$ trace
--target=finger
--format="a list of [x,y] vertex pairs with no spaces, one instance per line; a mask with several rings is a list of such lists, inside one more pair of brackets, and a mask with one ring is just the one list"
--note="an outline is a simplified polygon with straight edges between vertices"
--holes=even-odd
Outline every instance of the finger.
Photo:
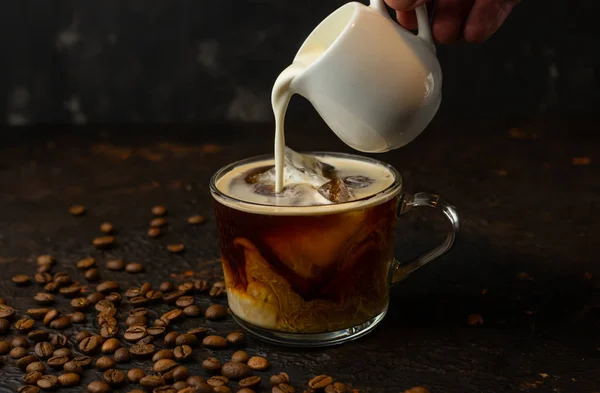
[[439,0],[436,11],[435,17],[432,28],[432,32],[435,40],[440,43],[445,44],[451,43],[461,39],[464,26],[475,0]]
[[397,11],[396,13],[398,22],[404,27],[407,29],[412,30],[416,30],[418,26],[416,17],[416,13],[413,11]]
[[407,11],[412,10],[423,4],[427,3],[430,0],[385,0],[388,6],[398,11]]
[[470,42],[477,43],[483,42],[492,36],[496,32],[506,19],[519,0],[476,0],[468,18],[467,19],[463,34],[466,40]]

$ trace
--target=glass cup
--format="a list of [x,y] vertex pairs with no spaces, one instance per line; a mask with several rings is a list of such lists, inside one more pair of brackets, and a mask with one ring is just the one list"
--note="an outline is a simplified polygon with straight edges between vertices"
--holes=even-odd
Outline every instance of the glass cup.
[[[383,319],[388,309],[390,287],[405,278],[414,271],[447,252],[452,246],[459,227],[459,219],[455,208],[436,195],[422,192],[412,195],[403,192],[401,175],[392,166],[370,158],[340,153],[312,153],[317,158],[340,158],[384,166],[393,175],[393,183],[383,191],[362,199],[329,205],[311,206],[278,206],[247,202],[226,194],[216,186],[220,178],[238,167],[271,159],[272,155],[255,157],[230,164],[219,170],[211,179],[210,188],[213,197],[229,306],[236,321],[247,332],[265,341],[280,345],[303,347],[318,347],[334,345],[359,338],[374,329]],[[392,258],[397,220],[415,207],[432,207],[442,212],[452,225],[441,245],[410,262],[402,263]]]

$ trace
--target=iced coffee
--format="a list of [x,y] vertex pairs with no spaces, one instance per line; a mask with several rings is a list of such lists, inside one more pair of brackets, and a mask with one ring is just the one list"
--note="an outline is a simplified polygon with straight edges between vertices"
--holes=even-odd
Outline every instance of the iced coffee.
[[215,207],[229,306],[235,316],[249,324],[269,330],[290,333],[326,333],[358,326],[382,314],[388,303],[389,279],[396,216],[395,212],[399,192],[389,192],[390,188],[396,186],[397,177],[391,168],[376,161],[342,154],[320,155],[304,155],[287,149],[285,156],[285,186],[282,192],[275,193],[275,176],[272,159],[245,161],[217,175],[215,182]]

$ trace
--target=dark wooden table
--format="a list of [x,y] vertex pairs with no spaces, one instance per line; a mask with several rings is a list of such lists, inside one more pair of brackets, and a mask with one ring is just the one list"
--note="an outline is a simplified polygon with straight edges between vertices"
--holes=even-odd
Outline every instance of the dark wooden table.
[[[420,138],[403,149],[377,157],[395,165],[403,173],[408,191],[437,191],[456,205],[462,217],[462,233],[452,252],[421,270],[392,291],[391,309],[384,323],[367,337],[342,346],[320,350],[297,350],[273,347],[249,338],[246,351],[269,357],[273,367],[266,373],[288,371],[300,393],[310,377],[324,373],[369,392],[399,392],[416,385],[424,385],[434,393],[501,392],[523,391],[577,393],[600,391],[600,273],[597,251],[600,228],[600,146],[594,121],[571,119],[535,119],[502,124],[457,122],[433,124]],[[43,128],[3,130],[0,157],[0,293],[20,314],[33,305],[32,296],[40,287],[17,288],[9,281],[14,273],[34,274],[36,255],[51,254],[59,261],[55,271],[66,271],[85,284],[74,263],[87,255],[97,258],[103,279],[119,279],[125,288],[148,281],[154,285],[188,271],[209,271],[215,281],[220,277],[219,254],[208,184],[211,174],[226,163],[272,150],[272,125],[240,126],[206,126],[184,127],[129,127]],[[444,224],[434,212],[423,211],[402,218],[399,233],[398,257],[407,259],[432,245]],[[287,145],[298,150],[349,150],[322,125],[289,125]],[[146,234],[152,205],[167,206],[169,226],[166,235],[152,241]],[[111,221],[117,229],[117,247],[100,252],[90,245],[102,221]],[[103,263],[112,258],[143,262],[147,271],[138,275],[108,272]],[[0,370],[0,391],[13,391],[20,383],[21,374],[6,355]],[[199,318],[175,326],[179,330],[203,325],[224,334],[237,329],[232,321],[212,322]],[[185,219],[195,213],[209,218],[204,226],[189,226]],[[87,206],[87,215],[75,218],[67,212],[71,204]],[[165,250],[167,243],[185,243],[185,253],[174,255]],[[468,327],[467,315],[479,313],[484,321],[483,326]],[[70,329],[68,334],[82,329],[99,330],[95,322]],[[58,296],[57,308],[69,312],[68,300]],[[200,348],[195,351],[198,362],[212,352]],[[221,360],[227,359],[233,350],[214,351]],[[197,374],[207,376],[196,361],[189,366]],[[197,301],[206,306],[215,300],[203,295]],[[82,382],[86,384],[100,373],[88,372]]]

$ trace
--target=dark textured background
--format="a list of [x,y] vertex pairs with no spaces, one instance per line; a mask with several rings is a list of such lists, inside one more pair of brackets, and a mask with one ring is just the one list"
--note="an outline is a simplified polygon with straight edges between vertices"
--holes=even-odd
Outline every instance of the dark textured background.
[[[282,0],[220,1],[177,0],[169,1],[22,0],[2,2],[0,6],[0,44],[3,60],[0,64],[0,113],[5,124],[27,124],[45,122],[168,122],[271,121],[270,88],[279,71],[289,63],[303,39],[320,20],[345,1],[339,0]],[[597,49],[600,34],[595,21],[600,9],[600,2],[593,0],[527,0],[518,6],[500,32],[484,45],[458,45],[438,48],[444,74],[444,101],[439,115],[502,117],[561,112],[589,112],[600,103],[600,53]],[[296,98],[291,109],[291,119],[306,115],[317,117],[307,104]]]

